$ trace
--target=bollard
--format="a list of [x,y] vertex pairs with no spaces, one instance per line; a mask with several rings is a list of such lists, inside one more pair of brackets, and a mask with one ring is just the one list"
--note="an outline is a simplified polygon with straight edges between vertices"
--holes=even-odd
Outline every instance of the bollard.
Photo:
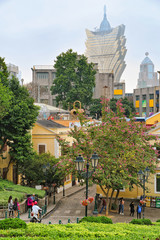
[[68,219],[68,223],[70,223],[70,219]]
[[47,211],[47,205],[45,205],[45,214]]
[[49,221],[49,224],[51,224],[51,221]]
[[28,213],[28,218],[30,218],[31,210],[29,208]]
[[62,224],[61,220],[59,220],[59,224]]
[[16,217],[20,218],[20,211],[18,209],[18,216]]
[[46,212],[46,204],[44,207],[44,215]]
[[7,218],[7,211],[5,211],[5,218]]
[[79,223],[79,218],[77,218],[77,223]]

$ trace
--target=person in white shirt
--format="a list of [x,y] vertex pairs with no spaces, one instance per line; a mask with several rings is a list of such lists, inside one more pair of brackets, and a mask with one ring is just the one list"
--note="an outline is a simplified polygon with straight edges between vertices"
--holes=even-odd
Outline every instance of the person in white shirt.
[[38,215],[39,217],[39,211],[43,210],[37,205],[37,201],[35,201],[33,207],[32,205],[32,209],[33,217],[34,217],[38,220],[36,221],[39,221]]

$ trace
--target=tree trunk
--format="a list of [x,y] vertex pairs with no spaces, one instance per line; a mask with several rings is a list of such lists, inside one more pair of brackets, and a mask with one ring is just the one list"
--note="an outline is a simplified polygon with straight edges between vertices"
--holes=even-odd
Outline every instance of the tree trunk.
[[118,188],[117,191],[114,203],[117,205],[117,201],[119,194],[120,190]]
[[115,190],[113,188],[112,191],[109,203],[109,210],[111,210],[112,205],[112,201],[113,195]]
[[110,188],[107,189],[107,194],[106,192],[102,186],[100,185],[101,190],[102,190],[106,197],[106,214],[104,215],[108,216],[108,208],[109,210],[108,198],[109,190]]

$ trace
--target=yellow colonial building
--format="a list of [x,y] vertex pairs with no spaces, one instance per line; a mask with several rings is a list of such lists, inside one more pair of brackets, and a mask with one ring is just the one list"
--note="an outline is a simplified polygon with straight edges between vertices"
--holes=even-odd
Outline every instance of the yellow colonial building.
[[[61,156],[61,147],[60,147],[58,142],[56,139],[57,135],[64,139],[71,144],[72,144],[73,141],[71,137],[68,136],[69,130],[71,130],[67,127],[63,125],[58,123],[51,120],[37,120],[32,130],[32,139],[33,147],[36,152],[40,154],[49,152],[50,153],[57,158]],[[68,175],[65,182],[65,188],[68,188],[74,185],[75,184],[75,180],[73,176]],[[60,191],[63,189],[61,188],[57,190]]]

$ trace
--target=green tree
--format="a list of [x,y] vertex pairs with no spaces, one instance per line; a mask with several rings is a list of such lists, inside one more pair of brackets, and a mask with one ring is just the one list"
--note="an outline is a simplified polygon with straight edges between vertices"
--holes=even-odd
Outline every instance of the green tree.
[[1,83],[1,80],[0,83],[0,119],[1,119],[6,115],[7,115],[8,112],[11,104],[12,92],[5,86]]
[[[68,146],[62,139],[59,139],[60,144],[66,149],[66,158],[70,167],[74,172],[74,161],[77,155],[81,154],[86,159],[90,162],[90,170],[92,170],[91,165],[91,156],[95,150],[100,157],[98,166],[92,177],[92,181],[98,185],[99,185],[106,197],[108,204],[109,194],[109,190],[119,190],[123,186],[132,189],[133,185],[141,185],[137,177],[137,174],[140,169],[144,170],[148,166],[152,174],[155,171],[157,160],[155,151],[149,143],[150,140],[156,139],[156,137],[151,135],[146,134],[148,128],[144,125],[140,123],[135,123],[134,118],[129,122],[126,121],[124,114],[124,110],[120,101],[116,102],[117,109],[115,114],[108,106],[108,100],[104,99],[102,101],[103,106],[102,109],[102,123],[89,125],[84,123],[83,127],[79,128],[75,127],[70,134],[73,138],[74,142],[72,146]],[[66,159],[64,155],[62,159]]]
[[[101,99],[93,99],[92,102],[89,107],[89,111],[91,116],[98,119],[102,116],[102,108]],[[126,98],[121,98],[123,99],[120,99],[123,105],[123,107],[125,111],[125,113],[124,113],[126,117],[131,118],[129,117],[135,116],[135,108],[133,104],[134,103],[130,101]],[[117,101],[119,101],[118,99],[112,98],[109,102],[109,106],[112,111],[116,113],[117,112],[117,108],[116,105]]]
[[69,104],[72,103],[77,100],[81,101],[82,105],[85,107],[89,105],[91,101],[93,93],[93,89],[95,85],[95,76],[96,72],[93,68],[93,64],[91,63],[87,63],[87,58],[83,55],[78,55],[75,51],[74,53],[71,49],[66,52],[67,53],[61,53],[58,57],[57,55],[57,59],[55,62],[54,67],[56,70],[56,77],[54,80],[53,85],[51,89],[53,95],[56,95],[56,99],[57,105],[62,104],[63,108],[67,109]]
[[[123,107],[125,111],[124,114],[124,115],[129,118],[133,116],[135,116],[135,112],[136,112],[135,108],[133,104],[134,103],[130,101],[126,98],[122,98],[121,100],[120,98],[122,105],[123,103]],[[114,98],[112,98],[109,103],[109,105],[112,111],[116,113],[117,111],[116,103],[120,100],[118,100]]]
[[89,107],[90,116],[91,116],[96,119],[99,119],[102,115],[102,108],[101,99],[92,99],[92,101]]
[[32,147],[30,139],[28,136],[28,132],[31,128],[35,122],[38,115],[38,107],[34,105],[34,101],[33,98],[29,97],[29,94],[26,88],[20,85],[18,80],[14,77],[11,79],[8,78],[8,74],[6,70],[6,66],[4,62],[4,59],[0,58],[0,66],[1,70],[0,75],[0,79],[2,84],[9,89],[12,97],[10,103],[10,107],[6,115],[0,121],[0,153],[1,155],[5,144],[10,147],[10,154],[11,156],[9,164],[7,168],[6,175],[9,168],[10,162],[15,162],[17,165],[17,171],[18,173],[18,168],[23,162],[28,160],[29,156],[29,152],[27,156],[27,154],[29,147]]
[[[59,164],[59,160],[60,159],[56,158],[49,153],[45,153],[38,155],[38,154],[34,152],[33,154],[33,158],[28,159],[28,161],[25,161],[23,165],[21,165],[22,180],[24,185],[26,185],[26,184],[33,187],[38,184],[45,184],[50,187],[54,184],[58,187],[61,185],[63,185],[65,176],[63,169],[60,170],[57,166]],[[44,169],[46,170],[44,173]]]

